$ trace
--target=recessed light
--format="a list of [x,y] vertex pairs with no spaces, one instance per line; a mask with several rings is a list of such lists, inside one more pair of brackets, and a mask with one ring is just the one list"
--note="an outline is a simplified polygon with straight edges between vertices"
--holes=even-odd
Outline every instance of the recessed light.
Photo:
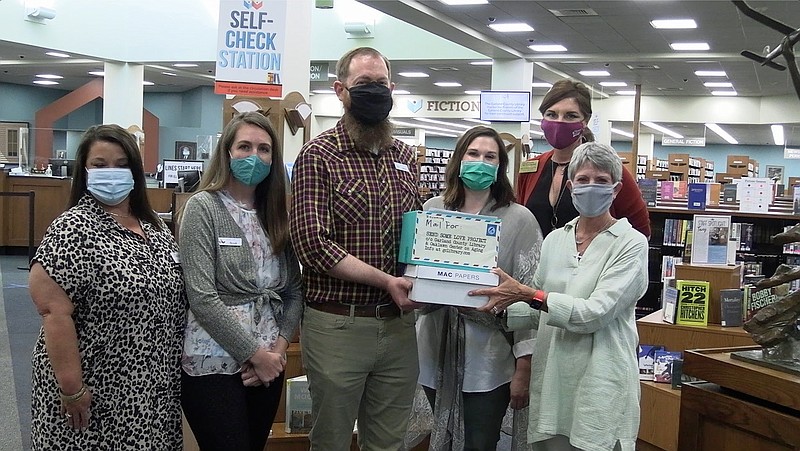
[[52,79],[56,80],[59,79],[63,79],[63,77],[59,75],[51,74],[37,74],[36,77],[44,79]]
[[734,138],[727,132],[721,128],[718,124],[712,123],[707,123],[704,125],[713,131],[727,142],[734,145],[738,144],[738,141]]
[[460,83],[456,82],[436,82],[433,84],[439,87],[458,87],[462,86]]
[[543,136],[544,134],[543,132],[534,130],[530,129],[532,130],[529,130],[529,133],[534,135]]
[[150,81],[145,81],[147,80],[143,81],[143,85],[146,86],[151,86],[155,85],[155,83]]
[[50,51],[52,52],[46,52],[45,54],[49,56],[61,58],[69,58],[70,56],[69,54],[58,52]]
[[712,91],[711,94],[715,96],[736,96],[738,95],[736,91],[734,90],[730,90],[732,91]]
[[429,77],[429,74],[422,72],[399,72],[398,75],[403,77],[410,78],[425,78]]
[[438,0],[447,5],[453,6],[472,5],[488,4],[488,0]]
[[703,77],[726,77],[727,75],[725,71],[702,70],[699,70],[694,72],[696,76]]
[[45,85],[57,85],[60,83],[59,82],[48,80],[34,80],[33,82],[34,84]]
[[164,75],[171,76],[177,76],[177,74],[176,73],[168,72],[160,72]]
[[637,91],[633,90],[619,90],[615,92],[617,93],[615,94],[622,95],[635,95]]
[[599,83],[601,86],[608,87],[622,87],[627,86],[627,82],[601,82]]
[[584,76],[593,77],[610,76],[610,72],[603,70],[587,70],[583,71],[578,72]]
[[771,125],[771,129],[773,136],[774,144],[780,146],[785,145],[785,139],[783,126],[778,124]]
[[541,44],[537,45],[536,44],[528,46],[532,50],[538,52],[566,52],[567,48],[561,45],[555,44]]
[[705,82],[704,85],[705,87],[714,88],[729,88],[733,86],[731,82]]
[[633,138],[634,136],[633,134],[628,132],[617,129],[612,127],[610,130],[611,132],[616,133],[620,135],[625,136],[629,138]]
[[531,32],[535,30],[529,25],[524,23],[493,23],[488,26],[498,32],[508,33],[513,32]]
[[474,61],[470,62],[471,65],[480,66],[488,66],[493,65],[493,60],[486,60],[482,61]]
[[532,82],[531,86],[534,88],[548,88],[548,89],[552,87],[552,85],[551,83],[543,82]]
[[410,91],[401,89],[396,89],[392,91],[393,94],[402,95],[406,95],[410,94]]
[[660,20],[652,20],[650,23],[653,28],[660,29],[690,29],[697,28],[696,22],[692,19],[662,19]]
[[705,51],[710,49],[709,43],[700,42],[694,43],[688,42],[686,43],[671,43],[670,46],[673,50],[680,51]]
[[96,76],[104,77],[105,74],[104,71],[89,71],[88,74]]
[[319,89],[311,91],[316,94],[335,94],[335,91],[331,89]]
[[480,95],[481,91],[479,90],[467,90],[463,92],[468,95]]
[[185,68],[198,67],[198,64],[192,63],[176,63],[172,65],[174,66],[172,67]]

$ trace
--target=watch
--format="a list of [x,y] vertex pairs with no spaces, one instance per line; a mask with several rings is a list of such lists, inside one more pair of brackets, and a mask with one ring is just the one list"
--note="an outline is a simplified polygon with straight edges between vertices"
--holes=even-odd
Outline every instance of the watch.
[[545,301],[545,292],[541,290],[536,290],[531,298],[528,302],[533,309],[540,310],[543,305]]

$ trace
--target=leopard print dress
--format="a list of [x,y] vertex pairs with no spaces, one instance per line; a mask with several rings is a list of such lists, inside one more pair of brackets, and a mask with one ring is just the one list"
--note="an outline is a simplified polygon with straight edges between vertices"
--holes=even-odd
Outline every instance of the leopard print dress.
[[91,419],[87,430],[75,431],[70,428],[60,410],[59,388],[45,347],[44,330],[40,332],[32,357],[32,449],[40,450],[182,450],[180,396],[180,362],[186,307],[181,268],[173,258],[179,250],[166,226],[159,230],[148,223],[141,222],[147,240],[120,225],[87,193],[77,205],[61,215],[50,225],[33,260],[41,264],[49,276],[63,288],[74,304],[73,319],[75,323],[84,382],[92,392]]

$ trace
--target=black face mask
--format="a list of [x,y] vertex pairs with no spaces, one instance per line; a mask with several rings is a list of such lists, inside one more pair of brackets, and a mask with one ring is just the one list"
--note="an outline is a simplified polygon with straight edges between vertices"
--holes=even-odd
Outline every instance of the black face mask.
[[367,125],[374,125],[379,123],[387,118],[393,105],[391,91],[388,87],[377,82],[371,82],[371,83],[355,86],[348,89],[350,95],[351,103],[349,111],[357,121]]

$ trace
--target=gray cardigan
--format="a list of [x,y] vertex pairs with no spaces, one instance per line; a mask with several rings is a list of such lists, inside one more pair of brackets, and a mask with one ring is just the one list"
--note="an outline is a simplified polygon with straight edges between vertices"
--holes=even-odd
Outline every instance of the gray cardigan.
[[[254,355],[258,347],[258,343],[229,312],[226,306],[240,305],[252,302],[270,302],[282,336],[288,341],[292,339],[301,317],[303,309],[303,297],[299,264],[288,242],[285,251],[279,256],[280,278],[278,286],[264,290],[257,288],[255,262],[242,231],[231,216],[217,193],[201,192],[192,196],[185,205],[179,231],[179,244],[186,289],[190,307],[200,324],[218,344],[242,364]],[[219,238],[240,238],[242,246],[220,246]]]

